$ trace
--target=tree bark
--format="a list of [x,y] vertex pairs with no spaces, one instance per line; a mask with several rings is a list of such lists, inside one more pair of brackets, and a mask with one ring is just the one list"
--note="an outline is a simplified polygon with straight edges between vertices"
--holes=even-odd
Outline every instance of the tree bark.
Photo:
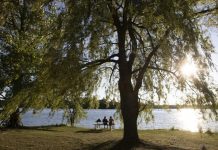
[[131,94],[127,94],[129,95],[129,97],[124,100],[122,104],[122,112],[124,124],[124,131],[123,140],[126,142],[136,143],[140,140],[139,139],[137,128],[137,125],[138,111],[137,107],[135,103],[136,99],[134,97],[130,96]]
[[6,127],[14,128],[18,128],[21,126],[20,117],[19,107],[16,111],[11,114],[9,118],[6,122]]
[[124,129],[123,140],[125,143],[131,143],[133,144],[139,142],[139,138],[137,128],[138,109],[138,95],[133,90],[131,82],[131,78],[128,78],[128,75],[123,76],[125,77],[120,77],[119,86],[121,102],[121,110],[123,118],[124,125]]
[[[114,21],[116,25],[117,29],[118,37],[119,57],[118,63],[119,65],[119,76],[120,74],[119,82],[119,86],[121,105],[121,110],[123,118],[124,126],[123,142],[130,144],[138,143],[139,142],[139,138],[137,128],[137,120],[139,107],[138,106],[138,92],[133,91],[133,86],[131,81],[132,73],[132,62],[130,63],[127,59],[125,47],[125,42],[127,27],[128,27],[127,23],[123,23],[123,25],[119,22],[119,18],[115,18],[117,17],[115,14],[114,18],[115,17]],[[126,17],[123,22],[125,22],[127,21],[125,21]]]

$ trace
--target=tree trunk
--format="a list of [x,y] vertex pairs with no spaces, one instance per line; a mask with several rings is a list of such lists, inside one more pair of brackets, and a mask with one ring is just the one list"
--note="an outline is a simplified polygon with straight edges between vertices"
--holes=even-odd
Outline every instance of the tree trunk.
[[10,117],[6,122],[6,127],[15,128],[17,128],[21,126],[20,117],[20,113],[18,108],[17,110],[10,115]]
[[[130,144],[138,143],[139,141],[138,133],[137,128],[137,120],[139,107],[138,106],[138,92],[133,91],[133,86],[131,81],[132,73],[132,62],[128,61],[127,62],[127,58],[125,48],[125,40],[127,28],[127,24],[123,24],[125,25],[117,25],[118,38],[119,56],[119,76],[120,74],[119,82],[119,86],[121,105],[121,110],[123,118],[124,123],[124,127],[123,142]],[[121,22],[116,21],[120,19],[115,19],[115,23],[118,24]]]
[[134,143],[132,144],[139,142],[139,138],[137,128],[138,107],[138,97],[137,93],[134,93],[132,87],[131,80],[126,79],[126,81],[121,81],[120,79],[119,86],[121,102],[121,110],[123,118],[124,124],[124,130],[123,141],[126,143]]
[[123,119],[124,123],[124,131],[123,140],[126,142],[137,143],[139,140],[137,128],[137,119],[138,115],[137,111],[138,111],[136,108],[134,103],[135,99],[129,98],[127,98],[124,103],[125,104],[123,104],[125,108],[123,109],[122,110]]

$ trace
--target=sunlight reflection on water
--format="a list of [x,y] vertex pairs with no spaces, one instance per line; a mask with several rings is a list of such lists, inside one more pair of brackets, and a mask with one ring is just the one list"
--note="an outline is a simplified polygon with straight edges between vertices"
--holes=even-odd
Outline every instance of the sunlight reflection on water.
[[201,124],[202,124],[202,117],[200,113],[195,110],[191,109],[183,109],[183,110],[178,112],[178,121],[180,122],[181,126],[184,130],[187,130],[193,132],[198,132]]

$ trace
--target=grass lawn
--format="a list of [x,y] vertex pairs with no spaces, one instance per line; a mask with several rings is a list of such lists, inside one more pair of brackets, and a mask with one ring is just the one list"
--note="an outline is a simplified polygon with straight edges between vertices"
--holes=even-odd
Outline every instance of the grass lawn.
[[[118,145],[119,141],[122,137],[122,130],[115,130],[111,131],[105,130],[96,130],[80,128],[75,128],[62,126],[60,127],[39,127],[19,129],[0,129],[0,150],[24,150],[28,149],[41,150],[58,150],[95,149],[108,149],[112,147],[117,147],[113,145]],[[218,133],[210,135],[206,134],[202,134],[202,138],[199,133],[194,133],[175,130],[174,131],[168,130],[146,130],[144,131],[139,131],[140,138],[141,138],[144,144],[138,145],[139,149],[161,149],[180,150],[184,149],[199,150],[203,144],[206,146],[207,150],[218,150]]]

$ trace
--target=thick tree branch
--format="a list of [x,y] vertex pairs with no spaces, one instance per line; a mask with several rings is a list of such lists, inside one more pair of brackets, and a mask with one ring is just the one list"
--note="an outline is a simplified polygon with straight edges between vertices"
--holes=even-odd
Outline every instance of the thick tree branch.
[[144,52],[145,47],[142,36],[135,30],[134,31],[134,32],[137,36],[136,37],[140,44],[141,44],[143,51],[141,51],[142,55],[146,56],[145,55],[145,50]]
[[[125,38],[127,23],[126,24],[122,24],[126,21],[121,22],[119,18],[119,15],[116,9],[114,8],[112,0],[108,0],[108,6],[110,13],[111,13],[114,24],[117,30],[118,38],[119,55],[118,58],[119,56],[119,65],[121,62],[124,63],[126,62],[125,45]],[[125,3],[124,5],[126,5]]]
[[111,14],[112,14],[113,21],[115,26],[118,28],[120,28],[120,21],[116,10],[113,6],[113,4],[112,0],[108,0],[108,5],[107,5],[109,9]]
[[117,63],[115,63],[110,76],[109,81],[110,83],[112,78],[112,77],[117,66]]
[[171,30],[167,29],[164,35],[156,46],[154,44],[153,39],[149,31],[147,30],[150,42],[152,47],[152,51],[151,51],[146,59],[146,60],[143,66],[139,72],[138,76],[136,80],[136,85],[134,91],[137,92],[138,92],[138,91],[140,88],[142,84],[142,80],[145,73],[152,58],[155,54],[159,48],[161,44],[168,35],[170,31]]
[[118,9],[123,8],[123,0],[122,0],[120,4],[116,1],[117,2],[115,2],[117,6],[116,10],[120,10]]
[[[173,75],[177,78],[179,77],[177,76],[175,71],[174,73],[173,71],[162,68],[153,66],[149,66],[146,68],[150,69],[162,71],[169,73]],[[135,69],[132,73],[133,74],[140,71],[142,68],[137,68],[139,69]]]
[[132,66],[134,62],[136,54],[135,55],[137,48],[137,43],[136,38],[134,34],[134,31],[131,25],[132,24],[129,24],[128,29],[129,34],[132,45],[132,51],[129,58],[129,62],[128,63],[130,68],[132,68]]
[[130,0],[125,0],[125,2],[123,10],[123,26],[126,26],[128,21],[127,17],[129,17],[127,15],[129,12],[128,13],[129,9]]
[[108,62],[111,62],[118,63],[118,61],[111,58],[118,57],[118,54],[114,54],[108,57],[109,58],[95,60],[90,62],[85,63],[87,64],[82,65],[82,69],[83,68],[91,66],[98,66]]

